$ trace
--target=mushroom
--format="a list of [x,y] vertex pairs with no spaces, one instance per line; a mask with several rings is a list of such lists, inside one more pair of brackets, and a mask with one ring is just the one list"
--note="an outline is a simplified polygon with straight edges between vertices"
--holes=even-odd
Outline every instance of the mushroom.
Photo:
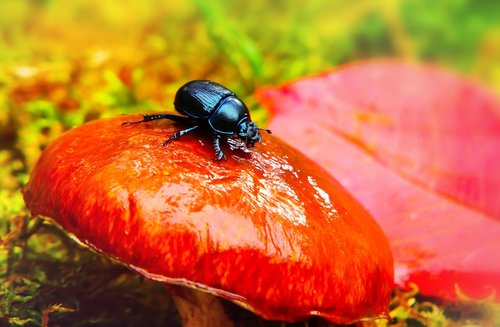
[[50,144],[42,154],[23,191],[26,204],[33,215],[46,217],[93,250],[117,261],[148,278],[167,283],[177,306],[184,326],[230,326],[231,322],[220,303],[218,297],[234,302],[266,319],[294,322],[316,315],[336,324],[348,324],[363,320],[386,317],[393,281],[393,262],[388,242],[381,229],[362,206],[322,168],[282,141],[271,135],[249,153],[237,149],[226,151],[228,158],[220,162],[210,160],[212,152],[210,137],[188,135],[162,148],[163,140],[181,127],[169,121],[158,121],[147,125],[121,126],[122,122],[138,117],[123,117],[94,121],[68,131]]

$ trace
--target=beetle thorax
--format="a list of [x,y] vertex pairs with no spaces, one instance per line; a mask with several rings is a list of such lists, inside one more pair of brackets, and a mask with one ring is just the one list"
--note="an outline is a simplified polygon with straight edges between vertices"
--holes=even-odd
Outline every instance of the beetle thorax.
[[217,133],[229,135],[238,133],[240,129],[241,124],[249,119],[249,111],[242,101],[235,97],[229,96],[230,97],[223,98],[209,118],[208,122],[211,128]]

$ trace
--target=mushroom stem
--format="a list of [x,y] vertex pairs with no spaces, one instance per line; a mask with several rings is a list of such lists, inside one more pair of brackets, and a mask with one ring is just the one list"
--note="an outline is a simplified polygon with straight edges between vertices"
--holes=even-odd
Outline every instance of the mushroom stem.
[[223,326],[234,327],[234,322],[230,320],[223,307],[220,299],[213,295],[190,288],[173,285],[166,285],[176,305],[181,321],[183,327],[200,327]]

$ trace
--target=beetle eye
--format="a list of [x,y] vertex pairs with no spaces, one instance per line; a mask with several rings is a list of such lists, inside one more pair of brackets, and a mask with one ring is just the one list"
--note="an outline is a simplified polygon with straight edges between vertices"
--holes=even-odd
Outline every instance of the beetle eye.
[[244,122],[240,125],[240,129],[238,133],[239,137],[245,140],[247,147],[252,147],[255,143],[260,142],[261,142],[262,139],[257,126],[254,122],[250,121],[248,122]]
[[240,129],[238,133],[238,136],[243,138],[247,136],[247,131],[248,127],[246,122],[245,122],[240,125]]
[[253,146],[255,142],[260,142],[261,140],[260,134],[259,134],[257,126],[254,122],[250,122],[247,124],[246,139],[247,143],[249,146]]

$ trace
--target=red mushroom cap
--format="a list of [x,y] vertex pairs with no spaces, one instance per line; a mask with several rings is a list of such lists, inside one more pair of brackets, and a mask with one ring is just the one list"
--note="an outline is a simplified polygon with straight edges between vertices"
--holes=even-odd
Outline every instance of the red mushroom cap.
[[364,319],[386,316],[393,282],[393,263],[388,241],[379,227],[367,212],[324,170],[303,155],[270,134],[249,153],[226,150],[227,161],[213,162],[211,139],[194,132],[162,148],[163,141],[181,126],[166,121],[122,127],[121,122],[135,120],[135,116],[93,121],[69,131],[50,144],[39,160],[24,191],[25,202],[33,214],[48,217],[88,246],[127,265],[132,269],[152,279],[191,287],[223,297],[239,304],[268,319],[294,321],[317,315],[335,323],[350,323]]

